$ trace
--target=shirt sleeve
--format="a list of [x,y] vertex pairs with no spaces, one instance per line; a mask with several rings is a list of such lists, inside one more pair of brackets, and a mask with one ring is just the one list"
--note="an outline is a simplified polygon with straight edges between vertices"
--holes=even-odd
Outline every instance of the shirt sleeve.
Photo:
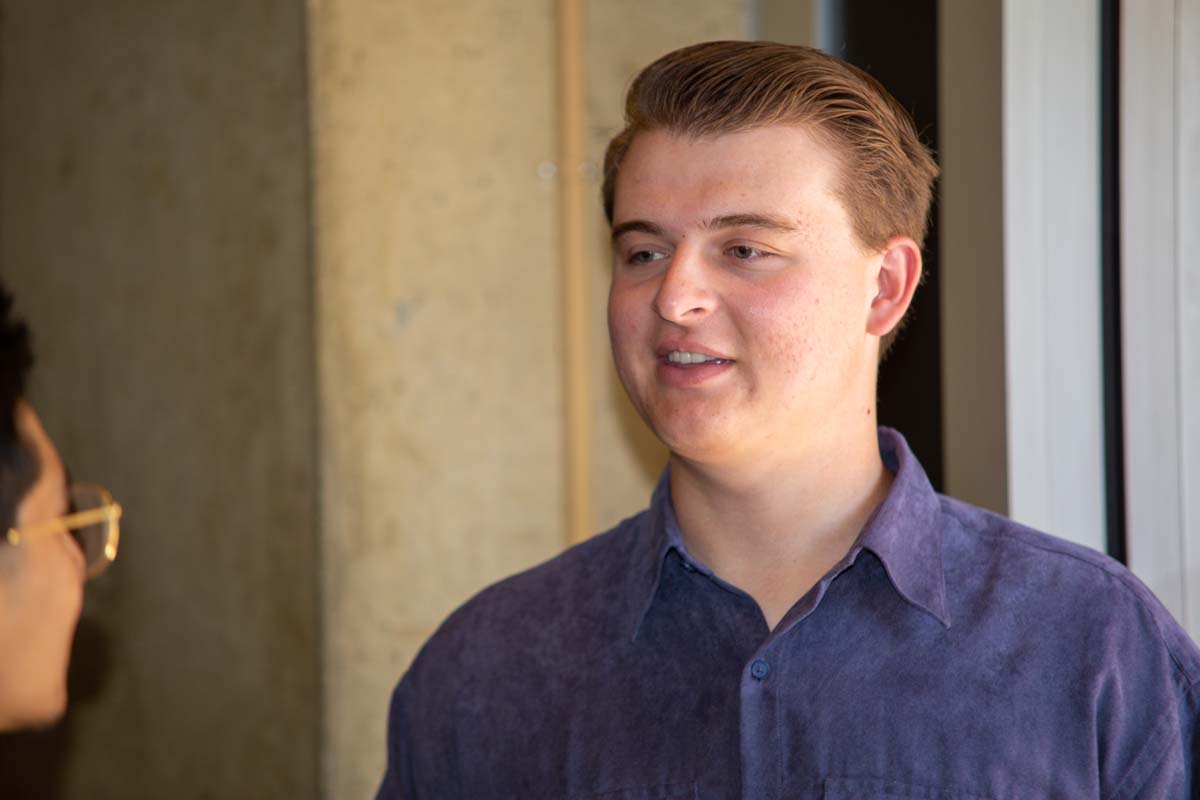
[[451,672],[444,667],[443,653],[428,644],[393,691],[389,712],[387,735],[387,767],[376,796],[377,800],[450,800],[463,797],[455,733],[456,716],[454,699],[457,685]]
[[387,731],[387,764],[384,776],[376,796],[376,800],[419,800],[413,773],[412,754],[408,746],[411,741],[410,720],[411,711],[408,684],[403,679],[393,691],[389,713]]
[[1197,747],[1200,742],[1200,650],[1169,612],[1140,580],[1123,569],[1112,568],[1109,573],[1117,582],[1116,590],[1095,595],[1104,616],[1080,653],[1094,669],[1083,685],[1091,705],[1089,711],[1096,741],[1099,800],[1200,800],[1200,787],[1196,778]]
[[1200,747],[1200,687],[1187,681],[1186,676],[1180,676],[1170,701],[1152,700],[1153,694],[1149,689],[1143,693],[1143,701],[1158,707],[1160,713],[1155,723],[1131,738],[1142,741],[1142,747],[1121,781],[1107,797],[1113,800],[1184,800],[1188,798],[1200,798],[1200,781],[1197,776],[1198,754]]

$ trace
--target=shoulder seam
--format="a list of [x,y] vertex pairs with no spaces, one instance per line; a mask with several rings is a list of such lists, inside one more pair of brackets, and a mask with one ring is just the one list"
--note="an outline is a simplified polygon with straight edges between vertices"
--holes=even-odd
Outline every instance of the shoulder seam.
[[[1048,547],[1037,543],[1021,540],[1014,537],[1002,537],[1002,535],[990,530],[976,526],[967,525],[956,511],[951,510],[946,512],[956,520],[962,527],[979,535],[987,536],[994,539],[1004,538],[1019,545],[1062,556],[1080,562],[1126,583],[1124,577],[1115,573],[1104,565],[1062,549]],[[1013,521],[1008,520],[1012,525],[1021,525]],[[1037,532],[1033,528],[1025,528],[1032,532]]]
[[[942,503],[943,512],[950,516],[964,529],[995,540],[1003,538],[1007,542],[1011,542],[1020,546],[1067,558],[1090,567],[1119,585],[1151,619],[1162,646],[1169,656],[1180,679],[1191,692],[1200,682],[1200,675],[1192,677],[1184,666],[1179,657],[1164,635],[1160,622],[1154,608],[1137,591],[1139,585],[1132,573],[1113,570],[1106,565],[1078,555],[1068,550],[1050,547],[1015,537],[1004,537],[1000,533],[976,526],[968,525],[954,509],[948,509]],[[1033,533],[1034,529],[1026,528]],[[1010,520],[1015,525],[1020,525]]]

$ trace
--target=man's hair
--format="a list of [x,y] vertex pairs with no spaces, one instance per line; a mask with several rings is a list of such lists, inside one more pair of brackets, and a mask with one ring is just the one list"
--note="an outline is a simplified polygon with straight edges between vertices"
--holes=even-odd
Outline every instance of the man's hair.
[[0,283],[0,532],[14,522],[20,500],[36,478],[38,466],[35,456],[20,442],[15,425],[16,404],[25,393],[27,377],[33,361],[29,332],[26,325],[10,316],[13,298]]
[[[923,245],[938,166],[920,138],[909,114],[876,79],[856,67],[813,48],[767,42],[719,41],[694,45],[666,54],[642,70],[626,94],[625,128],[610,141],[604,159],[603,204],[610,225],[613,221],[615,180],[623,158],[637,134],[652,130],[665,130],[693,137],[717,136],[773,125],[794,125],[804,129],[833,151],[840,162],[840,177],[834,190],[845,206],[860,242],[868,248],[882,249],[889,238],[902,234]],[[886,352],[896,331],[885,337],[880,352]]]

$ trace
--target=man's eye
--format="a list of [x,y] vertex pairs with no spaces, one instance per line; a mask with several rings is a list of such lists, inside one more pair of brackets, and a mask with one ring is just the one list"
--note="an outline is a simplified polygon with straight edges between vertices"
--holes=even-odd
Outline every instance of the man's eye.
[[632,253],[628,256],[628,263],[638,265],[647,264],[667,257],[664,253],[658,251],[648,250],[640,250]]
[[728,249],[730,254],[736,259],[741,260],[751,260],[762,257],[764,253],[756,248],[746,245],[736,245]]

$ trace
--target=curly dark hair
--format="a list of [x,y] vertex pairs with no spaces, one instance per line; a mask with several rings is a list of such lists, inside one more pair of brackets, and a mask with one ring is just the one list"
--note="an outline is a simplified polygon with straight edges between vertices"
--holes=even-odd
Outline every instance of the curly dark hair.
[[11,316],[13,297],[0,283],[0,527],[6,527],[13,522],[21,498],[36,477],[38,467],[35,457],[19,440],[16,429],[15,412],[17,403],[25,393],[27,379],[33,363],[31,338],[27,325]]
[[16,438],[13,412],[18,399],[24,395],[27,377],[33,363],[29,331],[25,323],[11,317],[13,298],[10,292],[0,283],[0,408],[4,413],[0,414],[0,441],[11,442]]

